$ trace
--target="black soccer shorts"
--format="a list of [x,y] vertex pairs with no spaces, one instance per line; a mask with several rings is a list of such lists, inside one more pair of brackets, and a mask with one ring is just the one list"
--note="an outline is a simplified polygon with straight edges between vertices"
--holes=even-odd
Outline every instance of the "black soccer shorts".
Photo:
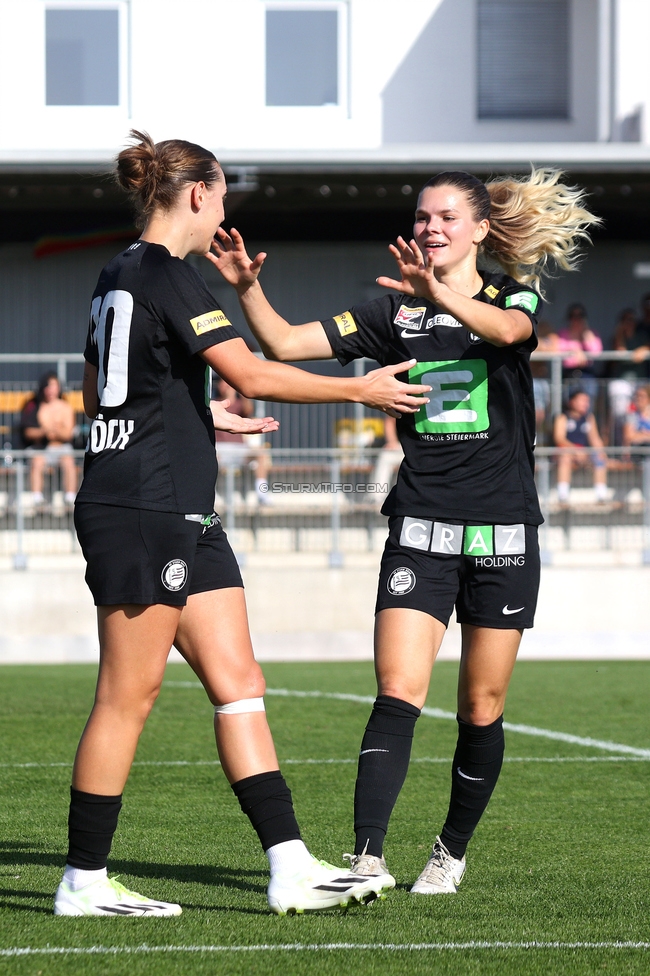
[[522,524],[481,526],[440,522],[421,518],[397,517],[389,520],[389,533],[381,564],[376,611],[397,607],[415,609],[430,614],[447,626],[455,605],[458,623],[499,629],[523,629],[533,627],[540,577],[540,557],[536,526]]
[[97,606],[128,604],[184,606],[189,595],[215,589],[244,586],[238,565],[218,516],[189,516],[86,502],[80,502],[75,506],[75,524],[79,541],[87,563],[86,580]]

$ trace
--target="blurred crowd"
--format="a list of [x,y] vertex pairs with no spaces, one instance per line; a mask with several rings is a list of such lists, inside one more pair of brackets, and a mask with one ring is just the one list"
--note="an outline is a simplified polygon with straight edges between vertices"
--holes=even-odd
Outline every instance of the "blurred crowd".
[[[602,502],[608,500],[607,475],[608,460],[603,447],[650,447],[650,292],[642,298],[639,316],[632,307],[623,309],[619,315],[610,348],[614,351],[631,353],[631,358],[599,362],[592,357],[604,350],[602,339],[590,325],[586,307],[580,303],[571,304],[567,309],[564,327],[556,331],[548,321],[540,321],[538,329],[540,351],[562,353],[562,411],[553,417],[551,407],[550,365],[548,361],[532,362],[538,443],[558,448],[557,469],[557,498],[560,503],[568,503],[573,470],[589,465],[593,470],[593,483],[596,500]],[[638,460],[632,450],[621,458],[621,463]]]

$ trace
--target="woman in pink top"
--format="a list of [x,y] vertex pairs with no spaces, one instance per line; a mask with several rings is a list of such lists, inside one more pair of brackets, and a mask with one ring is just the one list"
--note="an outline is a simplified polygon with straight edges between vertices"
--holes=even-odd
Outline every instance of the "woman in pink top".
[[567,326],[558,333],[558,347],[560,351],[570,353],[563,361],[563,378],[579,382],[580,386],[590,397],[592,405],[596,403],[598,391],[598,383],[595,373],[593,361],[589,359],[586,353],[600,353],[603,348],[601,339],[589,326],[585,307],[580,303],[574,303],[567,308]]

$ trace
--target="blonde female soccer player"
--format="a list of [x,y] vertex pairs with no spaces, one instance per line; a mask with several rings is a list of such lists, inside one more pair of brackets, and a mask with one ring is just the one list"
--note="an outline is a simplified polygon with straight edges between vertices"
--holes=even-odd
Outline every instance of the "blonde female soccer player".
[[[529,358],[537,343],[535,328],[540,308],[539,279],[549,261],[570,270],[578,247],[595,219],[582,205],[582,192],[561,184],[559,172],[535,170],[528,179],[500,179],[487,185],[465,172],[446,172],[433,177],[419,193],[412,241],[399,240],[390,249],[398,265],[398,279],[378,278],[392,293],[327,319],[292,327],[269,307],[257,278],[266,255],[250,260],[239,234],[219,232],[212,260],[238,291],[241,305],[266,354],[281,361],[335,357],[343,364],[363,356],[387,365],[416,355],[418,362],[403,375],[410,383],[431,385],[429,401],[415,414],[398,419],[398,434],[405,456],[395,485],[382,510],[389,518],[389,534],[382,561],[376,609],[375,654],[378,694],[361,746],[355,797],[356,847],[350,862],[355,873],[372,875],[388,872],[382,851],[389,819],[407,772],[414,727],[427,694],[434,662],[454,606],[463,631],[458,693],[458,742],[453,762],[450,806],[430,859],[411,890],[422,895],[456,891],[465,870],[465,850],[496,785],[504,753],[502,712],[523,630],[532,626],[539,584],[538,526],[542,521],[534,481],[535,408]],[[503,270],[480,270],[476,263],[482,251],[492,254]]]
[[180,139],[154,144],[147,135],[133,131],[133,142],[117,158],[117,178],[135,202],[144,222],[142,237],[103,268],[92,299],[83,385],[85,411],[93,420],[86,455],[84,480],[76,502],[75,523],[87,565],[86,578],[98,608],[100,665],[95,703],[80,742],[73,769],[67,865],[55,899],[55,913],[69,915],[176,915],[181,907],[142,897],[107,877],[107,860],[138,738],[159,691],[169,650],[174,643],[198,676],[215,708],[215,730],[221,764],[269,859],[271,874],[267,900],[275,912],[324,908],[372,898],[388,887],[385,877],[358,876],[313,859],[302,841],[288,788],[280,772],[264,709],[264,679],[252,653],[240,572],[213,506],[217,471],[214,428],[246,432],[277,429],[274,419],[248,420],[226,413],[227,401],[211,413],[206,384],[209,366],[246,397],[299,402],[358,400],[376,407],[398,411],[418,409],[427,384],[412,388],[394,378],[410,364],[392,366],[361,379],[327,378],[255,358],[197,274],[183,259],[207,251],[224,214],[225,179],[213,153]]

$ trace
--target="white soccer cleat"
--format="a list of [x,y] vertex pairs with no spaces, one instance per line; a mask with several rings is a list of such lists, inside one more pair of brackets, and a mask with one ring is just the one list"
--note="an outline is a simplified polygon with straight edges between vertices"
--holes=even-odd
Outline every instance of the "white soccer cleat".
[[115,878],[105,878],[74,891],[64,879],[59,886],[55,897],[54,908],[54,915],[79,916],[176,916],[182,913],[181,905],[155,901],[127,889]]
[[268,902],[272,911],[280,915],[290,914],[349,905],[354,902],[362,904],[384,897],[383,892],[393,887],[395,883],[393,878],[386,874],[365,876],[314,858],[310,869],[291,875],[273,874],[267,891]]
[[456,893],[465,871],[466,864],[465,857],[460,860],[454,858],[447,849],[440,839],[436,837],[431,856],[424,869],[411,889],[411,893],[424,894]]

